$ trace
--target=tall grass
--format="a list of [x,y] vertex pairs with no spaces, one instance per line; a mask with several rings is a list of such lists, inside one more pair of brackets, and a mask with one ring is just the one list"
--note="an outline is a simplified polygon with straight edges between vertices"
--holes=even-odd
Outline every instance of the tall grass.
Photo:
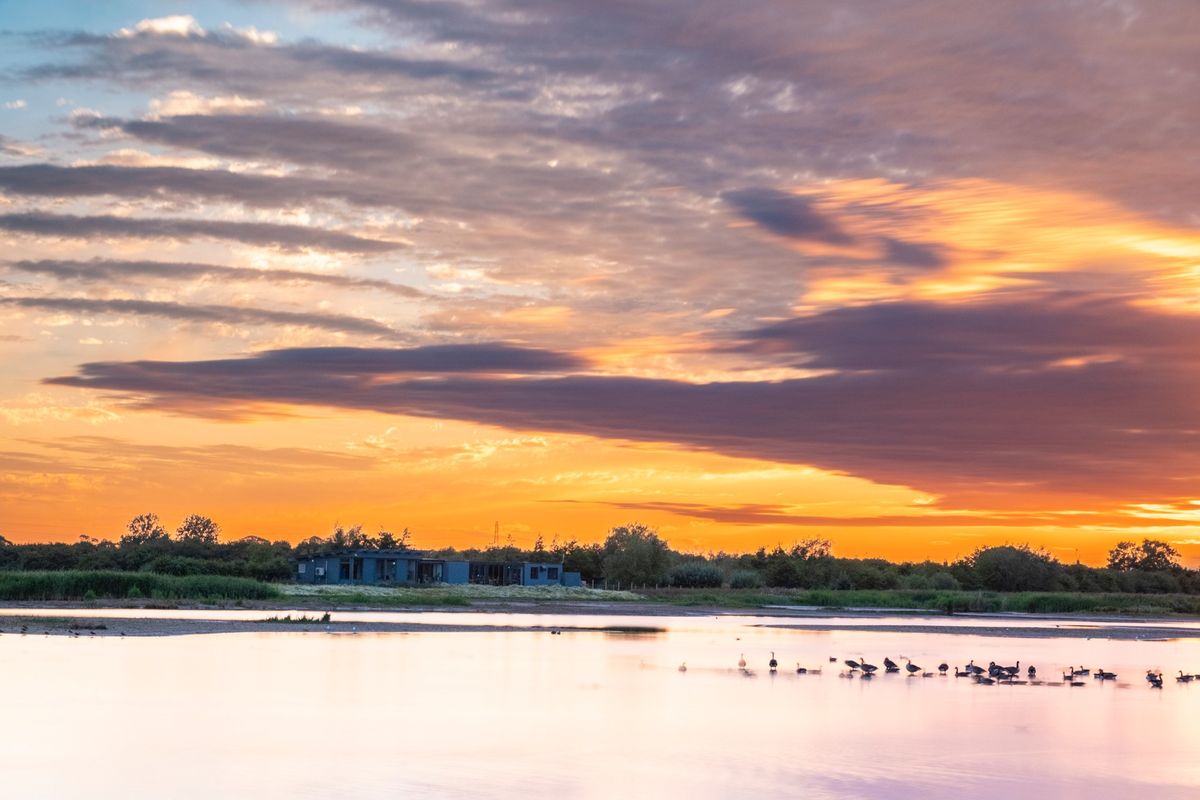
[[665,600],[676,605],[752,608],[773,605],[811,606],[824,608],[917,610],[940,611],[950,613],[986,613],[990,612],[1136,614],[1156,615],[1171,614],[1200,615],[1200,596],[1180,594],[1146,594],[1035,592],[1010,593],[924,590],[792,590],[778,589],[697,591],[673,589],[645,592],[653,599]]
[[142,572],[94,571],[32,571],[28,572],[0,572],[0,601],[35,601],[142,598],[161,600],[265,600],[281,596],[275,587],[252,579],[213,575],[173,576]]

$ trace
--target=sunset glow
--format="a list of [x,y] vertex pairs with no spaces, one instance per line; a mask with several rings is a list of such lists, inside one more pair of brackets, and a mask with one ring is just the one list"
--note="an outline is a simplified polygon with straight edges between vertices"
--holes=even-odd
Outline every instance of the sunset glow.
[[132,515],[155,510],[169,525],[196,511],[219,521],[223,536],[302,540],[340,523],[411,530],[416,546],[487,546],[494,538],[599,541],[613,525],[641,519],[683,552],[750,551],[822,535],[841,556],[948,561],[986,544],[1031,543],[1065,562],[1101,563],[1117,539],[1154,537],[1174,544],[1188,567],[1200,564],[1200,169],[1194,142],[1200,119],[1193,8],[1027,2],[974,6],[969,27],[947,2],[798,6],[782,15],[773,1],[724,6],[391,0],[154,3],[128,1],[59,16],[36,4],[5,12],[0,95],[0,534],[15,543],[117,536]]

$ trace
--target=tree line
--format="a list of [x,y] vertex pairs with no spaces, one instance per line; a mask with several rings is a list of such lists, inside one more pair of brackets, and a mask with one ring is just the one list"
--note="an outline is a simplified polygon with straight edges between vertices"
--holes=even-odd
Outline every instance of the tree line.
[[[1141,543],[1121,541],[1110,552],[1105,568],[1061,563],[1045,550],[1023,545],[985,546],[954,562],[892,562],[881,559],[836,557],[828,540],[812,537],[791,547],[740,554],[717,553],[702,555],[675,552],[656,530],[636,522],[612,528],[602,543],[553,539],[548,545],[540,535],[529,550],[507,543],[484,548],[426,550],[429,557],[459,560],[562,563],[566,570],[577,571],[589,585],[623,587],[927,590],[1051,591],[1200,594],[1200,571],[1182,568],[1177,551],[1169,543],[1145,538]],[[218,524],[206,516],[191,514],[171,534],[153,513],[134,517],[116,542],[82,535],[76,543],[14,544],[0,536],[0,570],[123,570],[175,575],[225,575],[284,582],[294,577],[296,560],[319,553],[367,549],[409,549],[413,545],[410,530],[367,532],[362,525],[335,525],[330,535],[309,537],[296,544],[251,536],[223,542]]]

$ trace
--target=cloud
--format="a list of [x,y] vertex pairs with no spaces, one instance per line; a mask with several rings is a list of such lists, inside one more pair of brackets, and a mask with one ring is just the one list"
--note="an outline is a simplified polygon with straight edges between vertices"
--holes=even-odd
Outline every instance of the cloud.
[[4,107],[10,110],[19,110],[27,108],[27,102],[23,99],[17,99],[17,100],[5,102]]
[[751,188],[727,192],[721,196],[736,209],[739,214],[777,235],[793,239],[812,240],[837,245],[848,245],[854,241],[831,220],[814,210],[810,199],[773,189],[763,188]]
[[59,280],[122,284],[130,279],[145,278],[178,281],[209,279],[255,282],[268,282],[282,285],[295,284],[314,284],[346,289],[377,291],[408,298],[425,297],[425,293],[411,287],[382,280],[334,274],[318,273],[279,268],[259,269],[200,263],[110,260],[95,259],[88,261],[47,260],[8,262],[7,267],[30,274],[51,276]]
[[1068,370],[1091,363],[1122,362],[1139,369],[1180,369],[1200,365],[1200,316],[1159,312],[1110,298],[1074,293],[1045,293],[1019,299],[948,303],[924,302],[894,302],[838,308],[816,314],[794,318],[738,334],[743,342],[730,348],[735,352],[759,354],[807,368],[845,370],[878,370],[935,376],[954,370],[970,373],[1040,370]]
[[185,114],[147,120],[125,120],[94,116],[76,116],[72,122],[80,129],[117,130],[146,142],[196,150],[224,157],[255,160],[275,159],[302,164],[364,170],[391,169],[391,165],[411,154],[414,146],[412,137],[396,128],[293,116],[234,114]]
[[[1200,464],[1190,443],[1200,428],[1200,411],[1190,399],[1200,388],[1195,369],[1179,369],[1168,352],[1149,362],[1088,362],[1060,369],[992,369],[985,360],[959,370],[943,370],[922,355],[904,362],[903,351],[891,369],[832,373],[796,380],[696,384],[670,380],[599,375],[492,379],[454,376],[433,380],[377,381],[373,371],[299,361],[282,370],[262,370],[272,355],[203,363],[113,362],[85,364],[77,375],[53,379],[52,383],[137,394],[151,407],[201,410],[264,403],[323,406],[476,421],[520,430],[553,431],[620,439],[667,442],[738,456],[811,465],[953,497],[965,505],[1002,495],[1009,503],[1046,494],[1101,496],[1118,490],[1127,496],[1193,493]],[[870,345],[866,344],[849,359],[857,365]]]
[[[883,514],[871,516],[835,516],[798,513],[787,506],[776,504],[757,504],[721,505],[674,502],[607,502],[603,504],[634,512],[653,511],[704,519],[724,524],[741,525],[780,525],[827,528],[898,527],[926,528],[943,527],[965,528],[974,527],[1078,527],[1121,524],[1110,515],[1093,514],[1017,513],[1013,514],[978,512],[943,512],[915,514]],[[1125,525],[1144,525],[1144,520],[1126,520]]]
[[191,15],[174,15],[165,17],[140,20],[133,28],[121,28],[116,35],[121,38],[128,38],[140,35],[177,36],[182,37],[205,36],[205,31]]
[[0,154],[15,157],[29,157],[38,155],[43,152],[41,148],[26,144],[16,140],[0,135]]
[[170,22],[144,20],[142,29],[123,29],[113,36],[79,32],[42,35],[43,43],[67,51],[81,52],[85,59],[75,62],[48,62],[28,68],[19,74],[24,81],[63,80],[107,80],[126,85],[158,88],[169,77],[186,84],[212,87],[224,94],[238,94],[253,97],[265,89],[301,92],[307,87],[325,95],[334,95],[341,84],[343,96],[362,94],[390,95],[401,87],[388,87],[387,81],[447,81],[468,86],[487,86],[497,75],[486,67],[440,58],[420,58],[401,54],[407,49],[390,50],[343,47],[312,40],[281,44],[277,36],[251,28],[204,30],[189,17],[173,17]]
[[256,325],[284,325],[392,338],[396,338],[397,332],[385,325],[374,321],[341,315],[310,312],[293,312],[249,307],[233,306],[189,304],[161,301],[48,297],[0,297],[0,305],[84,314],[107,314],[149,316],[189,322],[216,323],[239,326]]
[[387,252],[403,247],[402,243],[361,237],[314,227],[271,223],[139,217],[135,218],[104,215],[82,216],[31,212],[25,213],[0,214],[0,230],[39,236],[84,239],[115,237],[188,240],[198,238],[230,240],[258,246],[272,246],[287,250],[310,249],[366,254]]
[[884,247],[885,260],[899,265],[931,269],[946,266],[946,260],[935,247],[885,236],[882,240]]
[[223,170],[192,169],[166,166],[148,167],[131,167],[112,165],[65,167],[49,164],[27,164],[0,168],[0,188],[16,195],[62,197],[82,197],[107,195],[141,199],[158,196],[183,195],[231,201],[259,207],[284,207],[301,204],[310,198],[341,200],[358,205],[387,206],[396,204],[396,197],[384,188],[292,176],[282,177],[241,173]]

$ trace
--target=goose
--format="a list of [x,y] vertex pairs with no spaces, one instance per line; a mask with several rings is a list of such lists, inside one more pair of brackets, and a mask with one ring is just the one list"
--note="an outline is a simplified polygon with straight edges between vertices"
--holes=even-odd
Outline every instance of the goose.
[[1097,669],[1094,674],[1095,677],[1101,680],[1114,680],[1117,678],[1117,674],[1111,672],[1107,672],[1102,669]]
[[865,662],[865,658],[861,660],[859,665],[860,669],[865,673],[870,674],[875,672],[878,668],[877,666]]
[[1072,667],[1072,675],[1077,676],[1081,676],[1085,677],[1090,675],[1090,669],[1081,667],[1080,669],[1076,670]]
[[976,682],[983,685],[991,685],[995,683],[994,679],[980,675],[977,675]]
[[1177,682],[1187,683],[1192,681],[1194,677],[1193,675],[1186,675],[1181,671],[1179,671],[1179,675],[1180,676],[1176,677]]
[[809,671],[800,665],[797,661],[796,670],[796,674],[805,674]]
[[898,665],[888,657],[885,657],[883,663],[886,671],[894,671],[898,669]]
[[1030,679],[1034,679],[1036,677],[1037,671],[1035,666],[1029,665],[1026,670],[1027,674]]
[[973,675],[981,675],[986,671],[981,667],[973,664],[973,659],[967,664],[966,671]]
[[971,677],[974,673],[968,670],[960,670],[956,665],[954,675],[956,678],[965,677]]
[[846,666],[850,667],[851,671],[860,669],[860,663],[852,659],[848,659],[843,662]]
[[744,657],[744,653],[740,655],[738,663],[738,667],[743,670],[747,667],[747,663]]
[[1163,687],[1163,681],[1161,673],[1156,675],[1147,674],[1147,679],[1150,684],[1151,688],[1162,689]]
[[1010,677],[1016,675],[1020,670],[1019,663],[1021,662],[1017,661],[1015,666],[1007,666],[999,668],[1001,671],[1007,673]]
[[682,662],[678,667],[678,671],[682,673],[686,672],[687,670],[686,662]]
[[828,661],[830,662],[828,663],[836,663],[837,659],[836,655],[833,657],[829,657]]
[[939,664],[937,669],[940,674],[944,676],[947,672],[950,666],[944,662]]
[[916,674],[921,671],[920,667],[912,664],[911,660],[907,660],[905,668],[910,675]]
[[777,660],[776,660],[774,651],[772,651],[770,660],[769,661],[769,669],[773,672],[777,670],[778,664]]

